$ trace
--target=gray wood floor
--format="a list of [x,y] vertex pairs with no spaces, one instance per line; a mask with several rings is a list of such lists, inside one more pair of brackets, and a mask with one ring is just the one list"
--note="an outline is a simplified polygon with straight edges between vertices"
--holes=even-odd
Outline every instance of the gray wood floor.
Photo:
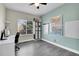
[[16,51],[16,55],[19,56],[79,56],[79,55],[66,50],[56,46],[48,43],[44,41],[32,41],[28,42],[22,43],[19,44],[20,50],[18,51]]

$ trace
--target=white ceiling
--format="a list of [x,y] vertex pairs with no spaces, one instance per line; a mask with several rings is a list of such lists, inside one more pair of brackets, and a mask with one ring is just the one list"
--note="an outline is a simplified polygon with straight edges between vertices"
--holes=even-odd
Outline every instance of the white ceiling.
[[30,6],[29,3],[8,3],[4,4],[6,6],[6,8],[18,11],[24,12],[38,16],[41,16],[51,11],[52,10],[53,10],[58,7],[64,4],[62,3],[48,3],[48,4],[44,6],[45,5],[40,5],[40,8],[38,10],[35,6],[35,5]]

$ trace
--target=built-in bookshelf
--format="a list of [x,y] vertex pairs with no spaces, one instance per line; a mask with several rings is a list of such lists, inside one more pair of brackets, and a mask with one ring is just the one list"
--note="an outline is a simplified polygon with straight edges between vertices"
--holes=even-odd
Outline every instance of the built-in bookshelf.
[[42,28],[41,29],[42,25],[41,27],[41,22],[38,18],[34,18],[35,26],[35,39],[40,40],[41,40],[41,36]]

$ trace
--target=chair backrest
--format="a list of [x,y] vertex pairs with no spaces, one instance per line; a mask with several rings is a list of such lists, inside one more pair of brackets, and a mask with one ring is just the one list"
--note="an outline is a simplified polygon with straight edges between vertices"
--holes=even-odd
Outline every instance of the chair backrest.
[[20,34],[21,33],[17,32],[15,38],[15,43],[18,43],[19,38]]
[[5,35],[5,31],[4,29],[1,33],[1,38],[0,39],[3,40],[3,38]]

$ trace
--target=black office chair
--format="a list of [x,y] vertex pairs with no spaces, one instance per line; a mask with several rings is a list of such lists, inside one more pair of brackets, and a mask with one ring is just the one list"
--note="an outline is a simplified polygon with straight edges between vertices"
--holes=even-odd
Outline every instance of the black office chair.
[[21,33],[17,32],[15,38],[15,49],[16,51],[20,49],[18,45],[18,42],[20,34]]
[[5,37],[5,31],[4,29],[1,33],[1,36],[0,40],[7,40],[2,37]]

